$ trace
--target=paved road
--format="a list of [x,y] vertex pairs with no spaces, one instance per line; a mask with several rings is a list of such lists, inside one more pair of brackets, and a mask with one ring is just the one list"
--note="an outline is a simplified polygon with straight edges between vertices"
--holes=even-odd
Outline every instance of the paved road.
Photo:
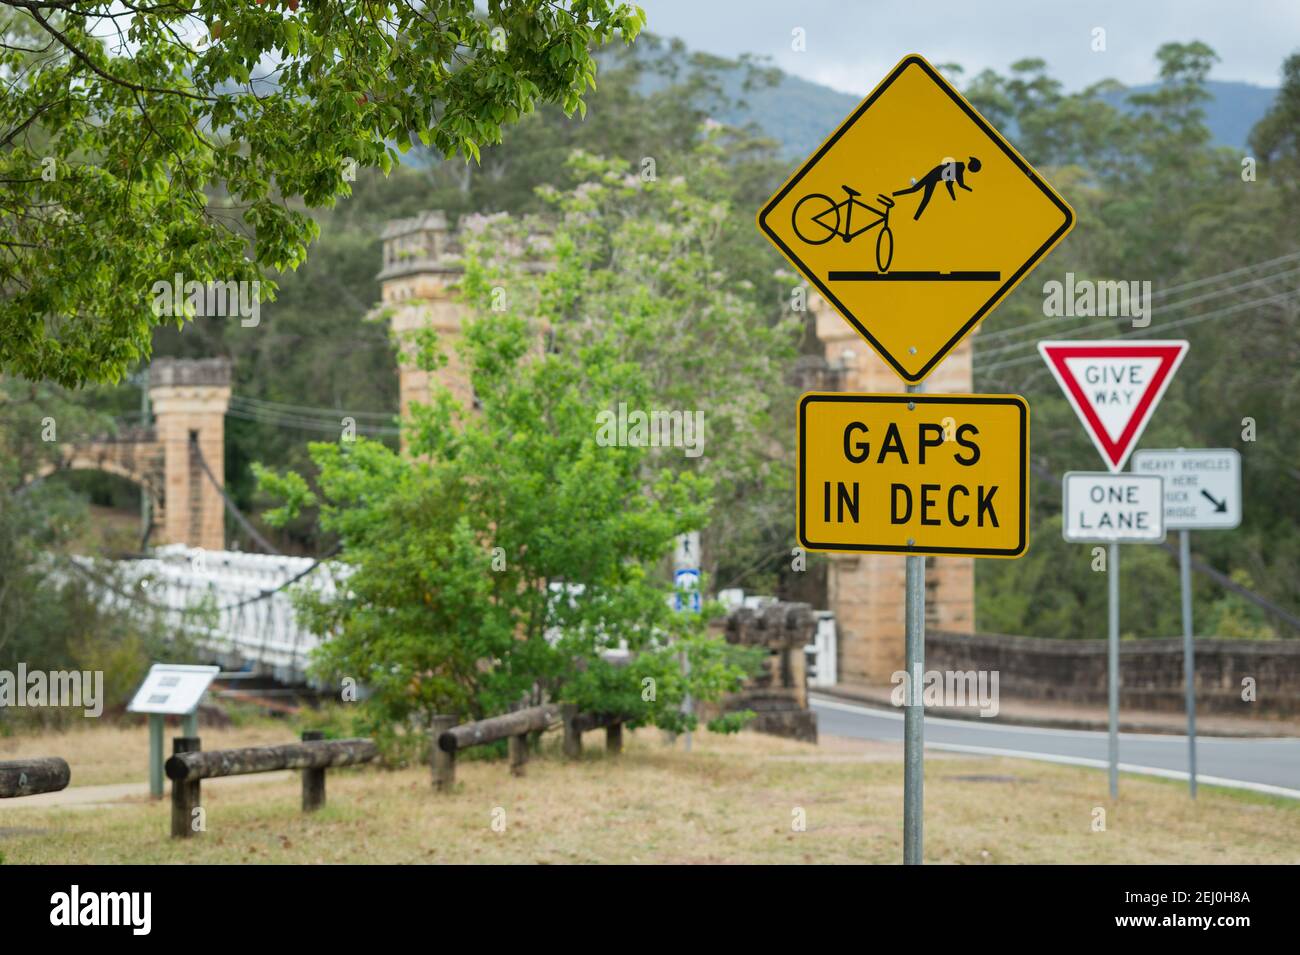
[[[1021,727],[930,717],[925,722],[925,747],[945,751],[1026,758],[1103,768],[1107,767],[1107,736],[1106,732]],[[1271,739],[1198,737],[1198,779],[1201,783],[1229,786],[1300,799],[1300,739]],[[821,733],[861,739],[903,741],[902,711],[886,710],[811,694],[811,707],[817,712]],[[1120,770],[1179,779],[1187,779],[1187,740],[1185,736],[1121,733],[1119,741]]]

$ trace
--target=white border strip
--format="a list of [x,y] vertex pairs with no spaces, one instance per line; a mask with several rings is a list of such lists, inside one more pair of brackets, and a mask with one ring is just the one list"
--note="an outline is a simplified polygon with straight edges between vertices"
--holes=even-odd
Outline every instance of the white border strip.
[[[1050,763],[1108,769],[1108,761],[1085,757],[1078,757],[986,746],[927,742],[924,748],[941,751],[1025,759]],[[1104,731],[1056,729],[975,723],[971,721],[926,717],[926,722],[966,728],[977,725],[986,730],[1056,735],[1107,736]],[[1207,775],[1198,773],[1198,783],[1248,791],[1300,800],[1300,790],[1267,784]],[[810,693],[810,702],[827,708],[898,721],[905,719],[901,712],[845,703]],[[1185,771],[1143,766],[1120,762],[1119,769],[1124,772],[1187,781],[1190,775]],[[1146,734],[1124,733],[1125,738],[1162,740],[1184,743],[1187,738],[1164,734]],[[1240,741],[1282,741],[1290,738],[1252,738]]]
[[[1065,727],[1050,727],[1030,726],[999,722],[995,719],[963,719],[934,716],[927,713],[925,718],[926,724],[944,725],[969,729],[977,727],[983,730],[1029,734],[1089,736],[1107,738],[1109,733],[1104,730],[1088,730]],[[875,717],[900,721],[904,719],[902,708],[860,703],[851,703],[809,691],[809,702],[818,706]],[[1240,741],[1259,742],[1297,742],[1300,737],[1269,737],[1241,736],[1223,737],[1198,734],[1198,745]],[[1120,734],[1123,738],[1161,741],[1186,745],[1186,735],[1167,733],[1140,733],[1124,731]]]

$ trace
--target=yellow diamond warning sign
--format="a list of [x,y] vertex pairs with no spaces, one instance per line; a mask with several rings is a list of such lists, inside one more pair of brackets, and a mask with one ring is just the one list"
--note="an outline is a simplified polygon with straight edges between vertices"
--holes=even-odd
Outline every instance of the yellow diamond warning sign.
[[1073,210],[972,106],[919,55],[905,57],[758,213],[759,228],[905,381],[921,381],[983,319],[1074,226]]
[[801,398],[798,408],[797,540],[808,550],[1019,558],[1028,545],[1028,404],[1017,395],[956,395],[809,393]]

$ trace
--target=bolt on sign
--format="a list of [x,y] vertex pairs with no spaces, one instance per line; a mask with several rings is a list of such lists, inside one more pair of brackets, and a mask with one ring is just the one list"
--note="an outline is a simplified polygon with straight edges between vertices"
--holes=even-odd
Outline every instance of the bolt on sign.
[[801,546],[812,551],[856,551],[919,555],[1019,557],[1028,546],[1028,403],[1016,395],[964,395],[809,393],[802,396],[798,411],[797,535]]
[[1163,478],[1156,475],[1098,472],[1067,472],[1063,478],[1063,537],[1067,542],[1090,543],[1157,543],[1165,539],[1163,493]]
[[1170,449],[1138,451],[1132,456],[1134,473],[1161,475],[1164,479],[1164,516],[1166,527],[1171,530],[1214,529],[1232,529],[1239,526],[1242,514],[1240,454],[1234,449]]
[[758,213],[758,227],[906,382],[923,380],[1074,226],[1074,211],[993,127],[920,55],[906,56]]

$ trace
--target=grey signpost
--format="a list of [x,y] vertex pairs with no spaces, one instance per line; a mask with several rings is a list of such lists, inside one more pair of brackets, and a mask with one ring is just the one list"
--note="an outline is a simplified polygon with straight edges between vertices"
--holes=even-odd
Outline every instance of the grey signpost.
[[1195,665],[1193,615],[1190,569],[1190,532],[1186,529],[1179,529],[1179,549],[1181,605],[1184,645],[1185,702],[1187,719],[1189,790],[1191,798],[1195,799],[1197,786],[1196,740]]
[[[675,607],[678,611],[699,613],[702,608],[702,600],[699,588],[700,580],[700,536],[697,530],[678,535],[674,557],[674,566]],[[680,662],[683,677],[690,678],[690,661],[686,651],[681,651]],[[693,699],[688,691],[682,702],[682,712],[689,717],[693,712]],[[684,736],[684,750],[689,753],[692,748],[692,731],[687,727]]]
[[1123,474],[1124,466],[1190,347],[1186,340],[1084,340],[1039,341],[1038,350],[1110,472],[1069,472],[1063,479],[1064,516],[1062,533],[1067,541],[1107,544],[1108,605],[1108,674],[1109,780],[1111,799],[1118,796],[1119,621],[1119,542],[1161,542],[1165,537],[1163,487],[1158,477]]
[[1163,478],[1158,476],[1103,472],[1068,472],[1063,479],[1063,537],[1069,542],[1106,544],[1108,585],[1108,748],[1109,790],[1112,799],[1117,798],[1119,755],[1118,730],[1119,718],[1120,542],[1155,543],[1164,540]]
[[[905,57],[819,149],[805,161],[758,213],[758,228],[904,381],[909,393],[920,392],[919,385],[1076,224],[1073,210],[1012,148],[923,57],[915,54]],[[841,205],[823,193],[845,190],[849,196],[842,208],[850,210],[863,183],[849,182],[867,170],[880,182],[902,181],[931,159],[932,147],[918,141],[909,127],[923,113],[955,141],[986,136],[990,148],[981,154],[1008,160],[1001,173],[984,173],[997,179],[1002,214],[994,237],[985,229],[947,230],[918,238],[917,265],[889,272],[894,246],[886,214],[882,231],[875,236],[875,271],[868,266],[869,256],[847,255],[825,244],[838,235],[846,242],[864,231],[827,223],[828,212],[811,211],[826,199],[838,218]],[[925,554],[1020,557],[1027,546],[1028,471],[1022,467],[1016,481],[1022,486],[1019,545],[989,548],[957,533],[954,546],[927,545],[915,538],[881,543],[860,527],[861,539],[820,545],[807,539],[802,515],[798,524],[801,545],[808,550],[901,554],[905,561],[905,656],[909,686],[904,711],[904,862],[922,863],[924,703],[918,684],[924,668]],[[930,283],[969,276],[972,261],[981,263],[977,278],[997,281],[969,295],[951,296]],[[1021,461],[1028,461],[1028,404],[1015,396],[1021,408]],[[928,117],[934,93],[941,101],[961,108]],[[806,513],[803,480],[800,476],[799,515]],[[852,524],[859,525],[855,482]],[[817,229],[804,228],[811,212]],[[921,516],[921,525],[939,523]]]
[[[905,559],[905,658],[907,694],[905,698],[904,717],[905,774],[904,783],[904,864],[923,864],[924,750],[924,701],[920,686],[925,664],[925,556],[909,555]],[[907,393],[919,393],[924,390],[921,384],[909,384],[906,388]]]
[[1118,797],[1119,731],[1119,693],[1120,679],[1119,666],[1120,592],[1120,551],[1118,543],[1112,541],[1108,546],[1107,574],[1108,578],[1108,635],[1107,639],[1108,699],[1108,784],[1111,800]]
[[1184,667],[1188,746],[1189,792],[1194,799],[1197,791],[1195,665],[1190,539],[1192,529],[1235,529],[1241,521],[1241,488],[1240,455],[1235,449],[1168,449],[1140,451],[1133,455],[1133,472],[1160,475],[1165,480],[1164,515],[1166,527],[1179,532],[1180,591],[1184,646]]
[[921,864],[923,859],[924,701],[918,682],[924,670],[924,621],[925,615],[924,556],[906,556],[906,660],[908,693],[904,710],[905,753],[904,808],[904,864]]
[[182,716],[184,735],[189,738],[197,737],[197,707],[208,687],[220,670],[217,666],[182,665],[178,664],[154,664],[127,708],[129,712],[145,713],[149,716],[150,755],[149,776],[151,797],[162,798],[164,790],[163,764],[164,722],[167,715]]

